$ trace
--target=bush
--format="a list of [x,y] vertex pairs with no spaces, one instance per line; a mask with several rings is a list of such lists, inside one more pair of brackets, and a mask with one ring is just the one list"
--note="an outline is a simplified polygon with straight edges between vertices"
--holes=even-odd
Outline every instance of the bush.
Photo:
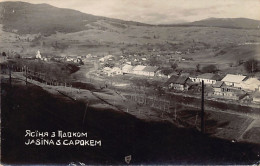
[[161,73],[167,76],[168,75],[174,71],[172,68],[166,68],[164,69],[163,70],[162,68]]
[[204,73],[213,73],[219,70],[217,68],[215,65],[208,65],[206,66],[205,66],[200,70]]

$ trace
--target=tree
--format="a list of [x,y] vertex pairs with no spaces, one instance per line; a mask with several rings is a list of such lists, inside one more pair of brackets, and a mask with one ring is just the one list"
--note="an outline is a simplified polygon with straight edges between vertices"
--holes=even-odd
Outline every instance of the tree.
[[166,76],[173,72],[173,69],[171,68],[166,68],[161,70],[162,74],[166,75]]
[[200,64],[197,64],[196,67],[196,71],[199,72],[200,72]]
[[174,71],[178,66],[176,63],[172,63],[171,66],[171,67]]
[[219,70],[217,68],[215,65],[208,65],[206,66],[205,66],[200,70],[204,73],[213,73]]
[[156,57],[151,57],[149,60],[149,65],[151,66],[155,66],[159,64],[160,63],[159,59],[158,61]]
[[257,69],[258,61],[254,59],[251,59],[247,61],[244,63],[244,66],[247,72],[252,73],[257,71]]
[[4,52],[2,52],[2,56],[6,56],[6,53]]

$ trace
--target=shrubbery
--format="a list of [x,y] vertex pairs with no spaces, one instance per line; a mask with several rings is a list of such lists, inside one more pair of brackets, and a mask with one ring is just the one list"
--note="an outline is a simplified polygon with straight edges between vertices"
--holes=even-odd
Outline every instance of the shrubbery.
[[202,67],[201,72],[206,73],[214,73],[218,71],[217,66],[213,65],[209,65]]

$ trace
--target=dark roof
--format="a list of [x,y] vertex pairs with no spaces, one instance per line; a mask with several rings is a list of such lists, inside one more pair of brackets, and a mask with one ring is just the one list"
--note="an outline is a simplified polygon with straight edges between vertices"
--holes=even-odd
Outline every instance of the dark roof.
[[155,72],[158,68],[159,67],[147,66],[143,69],[143,71],[150,72]]
[[175,84],[185,84],[188,78],[189,77],[181,76],[175,81]]
[[221,78],[219,75],[211,73],[203,73],[205,74],[198,75],[197,78],[209,79],[214,80],[220,80]]
[[220,88],[223,84],[225,82],[221,81],[217,81],[214,85],[213,83],[213,87],[218,88]]
[[174,75],[170,77],[166,83],[168,85],[172,83],[177,84],[185,84],[188,78],[189,77],[183,76],[176,76]]

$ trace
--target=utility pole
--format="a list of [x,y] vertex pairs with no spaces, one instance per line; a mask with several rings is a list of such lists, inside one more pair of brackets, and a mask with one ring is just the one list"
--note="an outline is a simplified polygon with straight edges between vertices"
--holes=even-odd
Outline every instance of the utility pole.
[[205,126],[204,122],[205,124],[204,117],[204,82],[202,79],[202,89],[201,104],[201,133],[204,134],[205,130]]
[[11,75],[11,67],[9,65],[8,69],[9,67],[9,81],[10,87],[12,85],[12,81],[11,78],[12,80]]
[[25,72],[26,82],[26,86],[28,84],[27,81],[27,71],[28,69],[26,65],[25,68]]
[[84,127],[85,123],[85,120],[87,112],[88,106],[89,106],[89,102],[86,102],[88,103],[84,106],[86,106],[85,109],[85,110],[82,123],[82,128],[84,131],[85,125]]

